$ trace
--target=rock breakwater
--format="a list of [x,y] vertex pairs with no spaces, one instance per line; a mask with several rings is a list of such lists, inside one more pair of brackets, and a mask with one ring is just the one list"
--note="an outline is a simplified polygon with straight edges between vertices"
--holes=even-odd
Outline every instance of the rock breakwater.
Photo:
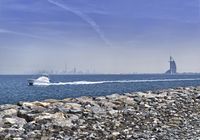
[[123,139],[144,139],[157,140],[164,139],[162,140],[175,139],[200,139],[200,87],[191,87],[183,88],[179,88],[155,91],[155,92],[150,91],[146,92],[126,93],[121,95],[117,94],[99,97],[91,97],[69,98],[61,100],[57,100],[51,99],[43,101],[27,102],[20,102],[15,105],[6,104],[4,105],[0,105],[0,139],[12,139],[16,140],[37,139],[47,140],[48,139],[52,140],[63,139],[67,140],[82,139],[92,140],[95,139],[108,139],[112,140]]

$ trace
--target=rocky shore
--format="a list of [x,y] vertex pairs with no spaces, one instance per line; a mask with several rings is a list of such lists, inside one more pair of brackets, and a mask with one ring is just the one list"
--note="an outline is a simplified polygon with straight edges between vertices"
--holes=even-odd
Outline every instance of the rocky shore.
[[112,140],[123,139],[157,140],[192,139],[200,139],[200,87],[188,87],[186,88],[180,88],[163,90],[152,92],[150,91],[146,92],[126,93],[121,95],[117,94],[99,97],[91,97],[69,98],[61,100],[57,100],[51,99],[43,101],[27,102],[20,102],[15,105],[5,104],[7,105],[0,105],[0,139],[29,140],[45,140],[49,139],[52,140],[63,139],[67,140],[82,139],[88,140],[99,139],[108,139]]

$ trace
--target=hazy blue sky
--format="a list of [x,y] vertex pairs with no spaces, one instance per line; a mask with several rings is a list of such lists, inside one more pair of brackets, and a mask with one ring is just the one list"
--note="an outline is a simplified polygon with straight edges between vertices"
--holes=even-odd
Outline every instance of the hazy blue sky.
[[99,73],[130,73],[134,72],[145,73],[151,73],[164,72],[168,69],[168,65],[169,56],[172,55],[177,63],[179,72],[200,72],[200,0],[0,0],[0,74],[11,73],[15,74],[22,73],[28,73],[39,70],[51,69],[59,71],[63,70],[66,63],[69,70],[75,67],[80,70],[85,71],[90,70]]

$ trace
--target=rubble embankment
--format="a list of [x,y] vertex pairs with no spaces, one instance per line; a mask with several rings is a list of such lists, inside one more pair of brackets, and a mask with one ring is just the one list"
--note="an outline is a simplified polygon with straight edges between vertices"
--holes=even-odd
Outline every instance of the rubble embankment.
[[20,102],[15,105],[8,104],[0,105],[0,139],[13,139],[18,140],[29,139],[40,139],[44,140],[48,139],[52,140],[63,139],[67,140],[82,139],[88,140],[99,139],[131,139],[145,139],[157,140],[164,139],[162,140],[173,139],[200,139],[200,87],[192,87],[182,88],[154,91],[130,93],[125,93],[121,95],[117,94],[99,97],[89,97],[69,98],[61,100],[50,99],[42,101],[28,102]]

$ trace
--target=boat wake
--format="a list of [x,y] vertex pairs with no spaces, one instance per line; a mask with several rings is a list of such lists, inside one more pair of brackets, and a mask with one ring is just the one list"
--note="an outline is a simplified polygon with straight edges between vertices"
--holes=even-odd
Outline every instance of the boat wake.
[[106,81],[80,81],[66,82],[50,83],[34,83],[34,85],[48,86],[55,85],[53,86],[60,85],[86,85],[99,84],[114,83],[139,83],[154,82],[169,82],[184,81],[200,81],[200,78],[195,78],[197,79],[161,79],[145,80],[122,80]]

